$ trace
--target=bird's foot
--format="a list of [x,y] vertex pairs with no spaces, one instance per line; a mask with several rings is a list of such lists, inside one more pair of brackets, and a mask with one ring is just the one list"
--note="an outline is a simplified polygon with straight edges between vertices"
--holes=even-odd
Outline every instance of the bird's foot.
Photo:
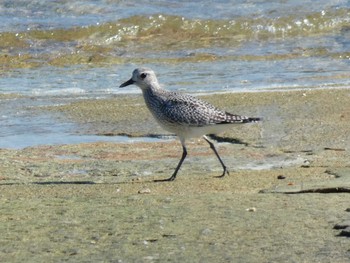
[[229,175],[229,171],[225,168],[222,175],[216,176],[214,177],[217,178],[223,178],[226,174]]
[[176,177],[177,176],[171,176],[170,178],[164,179],[155,179],[154,182],[167,182],[174,181]]

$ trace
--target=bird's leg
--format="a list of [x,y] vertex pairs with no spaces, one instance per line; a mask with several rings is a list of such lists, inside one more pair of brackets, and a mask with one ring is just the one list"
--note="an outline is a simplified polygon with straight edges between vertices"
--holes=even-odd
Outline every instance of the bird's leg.
[[209,143],[210,147],[214,152],[221,164],[223,168],[223,174],[219,176],[216,177],[224,177],[226,173],[229,175],[229,170],[228,172],[227,168],[223,162],[215,148],[214,144],[204,135],[203,138]]
[[182,156],[174,172],[171,177],[166,179],[162,179],[154,180],[156,182],[162,182],[171,181],[175,180],[177,173],[181,166],[183,162],[187,155],[187,151],[185,146],[183,142],[182,144],[183,149],[183,153]]

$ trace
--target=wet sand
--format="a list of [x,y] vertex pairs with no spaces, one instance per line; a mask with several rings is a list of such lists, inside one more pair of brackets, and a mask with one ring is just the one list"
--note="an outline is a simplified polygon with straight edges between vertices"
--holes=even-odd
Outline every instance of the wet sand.
[[[91,143],[72,145],[41,146],[15,150],[0,149],[0,262],[57,261],[156,262],[348,262],[350,258],[349,220],[350,166],[350,120],[350,89],[220,94],[205,97],[205,99],[230,112],[265,118],[263,123],[235,127],[220,135],[216,144],[219,152],[230,171],[230,175],[220,179],[214,177],[221,174],[221,167],[205,141],[192,140],[188,145],[188,155],[174,183],[154,183],[154,179],[170,177],[181,155],[181,147],[178,141],[170,138],[157,143]],[[78,123],[80,134],[155,136],[166,133],[156,126],[138,94],[104,100],[90,100],[41,110],[58,112]],[[343,229],[333,229],[337,225]]]

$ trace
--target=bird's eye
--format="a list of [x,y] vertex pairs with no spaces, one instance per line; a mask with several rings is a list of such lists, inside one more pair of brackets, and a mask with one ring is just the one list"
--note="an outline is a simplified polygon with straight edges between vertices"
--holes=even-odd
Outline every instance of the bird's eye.
[[141,73],[140,75],[141,79],[145,79],[147,75],[146,73]]

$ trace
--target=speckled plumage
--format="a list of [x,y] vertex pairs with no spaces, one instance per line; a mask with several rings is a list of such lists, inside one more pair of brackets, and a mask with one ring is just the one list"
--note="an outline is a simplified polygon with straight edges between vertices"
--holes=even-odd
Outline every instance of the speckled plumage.
[[188,138],[203,136],[206,141],[208,142],[224,168],[223,177],[227,171],[226,167],[223,163],[214,146],[204,135],[208,134],[220,132],[228,128],[228,125],[243,123],[255,122],[260,120],[260,118],[251,118],[233,114],[220,110],[211,104],[190,95],[164,90],[159,84],[155,74],[151,69],[143,68],[138,68],[133,71],[132,78],[119,87],[124,87],[133,84],[135,84],[141,88],[146,105],[159,124],[166,130],[176,134],[179,138],[183,147],[183,155],[173,175],[168,180],[174,180],[181,165],[187,154],[185,144],[185,140]]

